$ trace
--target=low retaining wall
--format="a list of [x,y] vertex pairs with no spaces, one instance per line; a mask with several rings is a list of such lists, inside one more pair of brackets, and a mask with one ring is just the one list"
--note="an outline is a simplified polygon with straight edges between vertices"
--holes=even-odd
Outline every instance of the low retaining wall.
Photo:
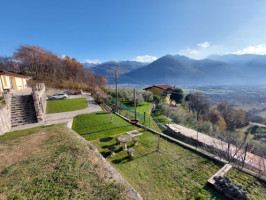
[[4,106],[0,106],[0,135],[2,135],[6,132],[10,131],[11,127],[11,97],[10,93],[6,93],[8,94],[4,94],[5,105]]
[[99,158],[101,159],[102,165],[103,165],[114,175],[114,179],[119,182],[124,184],[128,186],[128,190],[127,193],[130,197],[130,199],[135,200],[142,200],[142,198],[138,192],[120,175],[110,164],[102,155],[97,149],[97,148],[90,143],[77,133],[73,130],[72,129],[73,119],[67,123],[67,126],[70,131],[79,139],[87,145],[93,150],[98,157]]
[[227,143],[223,141],[209,136],[201,133],[176,124],[167,124],[166,127],[167,125],[168,132],[172,133],[173,135],[179,139],[180,139],[185,142],[194,145],[198,145],[205,148],[205,149],[211,153],[219,155],[222,158],[228,158],[228,156],[230,156],[230,160],[236,162],[240,167],[243,163],[244,158],[245,160],[244,164],[246,168],[250,168],[259,172],[260,173],[265,173],[266,168],[265,170],[266,161],[265,159],[261,157],[248,152],[245,153],[244,151],[231,144],[230,145]]
[[38,122],[43,122],[45,120],[46,112],[46,99],[45,84],[43,83],[39,83],[35,85],[33,85],[32,90],[32,94],[34,102],[35,112],[36,110],[36,115]]

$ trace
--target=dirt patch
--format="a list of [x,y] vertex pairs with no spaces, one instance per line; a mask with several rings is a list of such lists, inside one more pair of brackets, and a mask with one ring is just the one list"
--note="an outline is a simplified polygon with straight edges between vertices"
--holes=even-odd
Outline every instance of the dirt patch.
[[0,172],[6,168],[22,160],[23,160],[36,151],[39,147],[49,136],[47,133],[43,132],[42,133],[34,134],[27,136],[18,138],[18,139],[8,142],[5,144],[0,144]]

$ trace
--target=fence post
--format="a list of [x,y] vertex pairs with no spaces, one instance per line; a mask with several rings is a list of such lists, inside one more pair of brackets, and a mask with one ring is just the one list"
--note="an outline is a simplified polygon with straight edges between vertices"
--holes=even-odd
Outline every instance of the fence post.
[[151,113],[149,116],[149,129],[150,127],[150,121]]
[[146,130],[146,112],[144,112],[144,126]]

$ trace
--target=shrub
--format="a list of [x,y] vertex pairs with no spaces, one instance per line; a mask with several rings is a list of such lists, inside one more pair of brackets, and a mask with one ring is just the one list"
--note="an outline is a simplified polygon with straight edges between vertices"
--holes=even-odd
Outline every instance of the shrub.
[[203,121],[205,122],[200,123],[198,127],[198,130],[201,132],[203,132],[207,134],[211,134],[213,131],[213,127],[212,123],[208,121]]
[[154,95],[154,101],[160,101],[161,99],[162,98],[158,95]]
[[185,122],[185,124],[191,127],[196,128],[197,128],[197,119],[194,117],[190,115],[186,115]]
[[175,123],[182,124],[185,122],[186,115],[188,115],[182,110],[180,110],[176,111],[174,110],[170,112],[169,116]]
[[91,94],[93,98],[98,104],[102,104],[104,102],[102,97],[101,97],[99,93],[93,92],[91,93],[93,94]]
[[248,194],[247,190],[240,185],[233,183],[229,177],[225,177],[217,176],[219,177],[214,177],[215,183],[216,184],[220,187],[221,187],[223,191],[227,193],[233,197],[237,199],[243,200],[247,200],[248,198]]
[[148,102],[152,102],[154,100],[154,96],[152,92],[148,91],[144,91],[146,92],[143,92],[142,97],[143,95],[144,100]]
[[163,105],[169,106],[169,104],[164,100],[160,100],[159,105],[158,103],[158,108],[161,109]]
[[169,116],[169,115],[171,111],[171,107],[170,109],[169,105],[164,105],[161,107],[161,111],[163,115]]

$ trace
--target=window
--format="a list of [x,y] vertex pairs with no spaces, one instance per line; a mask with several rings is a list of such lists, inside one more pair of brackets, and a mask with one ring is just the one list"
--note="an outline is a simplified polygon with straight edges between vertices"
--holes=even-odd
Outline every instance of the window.
[[7,87],[7,83],[6,78],[7,77],[3,76],[4,86]]

